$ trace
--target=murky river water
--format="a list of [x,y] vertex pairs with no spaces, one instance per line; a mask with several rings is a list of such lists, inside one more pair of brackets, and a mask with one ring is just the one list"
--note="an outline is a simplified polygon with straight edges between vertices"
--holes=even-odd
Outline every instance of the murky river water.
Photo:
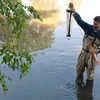
[[[82,37],[83,32],[82,30],[80,31],[77,25],[73,19],[72,28],[72,36],[70,40],[67,40],[66,35],[66,9],[69,2],[69,0],[31,0],[31,3],[27,2],[28,5],[32,4],[38,11],[41,15],[44,21],[42,22],[32,20],[30,21],[30,25],[26,30],[24,36],[24,40],[21,46],[25,46],[28,51],[34,56],[34,61],[32,65],[32,69],[26,77],[20,80],[19,81],[19,76],[20,72],[17,71],[13,72],[11,70],[7,70],[6,73],[11,76],[12,76],[13,80],[12,82],[8,82],[8,87],[9,91],[8,91],[6,96],[4,96],[2,89],[2,87],[0,91],[1,97],[0,95],[0,100],[73,100],[100,100],[100,64],[96,69],[95,76],[94,85],[89,87],[82,87],[78,86],[75,84],[76,74],[76,68],[77,58],[79,54],[81,49]],[[80,13],[82,18],[92,24],[92,20],[96,15],[100,15],[100,11],[96,9],[100,9],[99,5],[100,1],[98,0],[72,0],[75,5],[76,10]],[[84,75],[84,83],[86,83],[86,75]]]

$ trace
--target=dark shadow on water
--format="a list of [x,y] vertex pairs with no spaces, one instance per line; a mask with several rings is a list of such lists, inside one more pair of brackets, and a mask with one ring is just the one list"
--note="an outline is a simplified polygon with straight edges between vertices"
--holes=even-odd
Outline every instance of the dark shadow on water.
[[[76,97],[77,95],[77,100],[93,100],[94,99],[93,96],[93,82],[91,83],[85,82],[87,83],[81,82],[81,84],[77,83],[79,84],[76,83],[78,88],[77,87]],[[77,82],[77,79],[76,80]]]

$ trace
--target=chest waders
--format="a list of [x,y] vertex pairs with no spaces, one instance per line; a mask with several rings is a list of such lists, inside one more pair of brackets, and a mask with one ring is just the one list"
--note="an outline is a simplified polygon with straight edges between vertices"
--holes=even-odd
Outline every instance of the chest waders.
[[[83,74],[84,70],[85,72],[85,68],[86,66],[87,79],[89,80],[93,80],[94,78],[94,73],[96,65],[96,63],[92,54],[93,53],[89,53],[89,49],[90,43],[92,45],[94,49],[98,49],[100,45],[100,41],[96,38],[99,34],[98,34],[94,37],[93,37],[89,35],[85,35],[83,39],[82,49],[80,54],[79,54],[77,66],[76,71],[77,71],[77,75]],[[96,55],[97,57],[97,54]]]

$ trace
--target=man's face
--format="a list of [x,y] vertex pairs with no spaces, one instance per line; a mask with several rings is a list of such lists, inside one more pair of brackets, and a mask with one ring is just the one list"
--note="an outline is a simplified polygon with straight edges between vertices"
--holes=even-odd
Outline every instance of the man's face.
[[93,28],[95,32],[100,26],[100,23],[96,21],[93,22]]

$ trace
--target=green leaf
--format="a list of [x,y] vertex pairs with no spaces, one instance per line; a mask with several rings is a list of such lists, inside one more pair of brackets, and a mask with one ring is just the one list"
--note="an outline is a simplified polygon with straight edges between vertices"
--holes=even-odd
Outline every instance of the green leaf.
[[5,14],[6,14],[6,10],[5,5],[2,9]]

